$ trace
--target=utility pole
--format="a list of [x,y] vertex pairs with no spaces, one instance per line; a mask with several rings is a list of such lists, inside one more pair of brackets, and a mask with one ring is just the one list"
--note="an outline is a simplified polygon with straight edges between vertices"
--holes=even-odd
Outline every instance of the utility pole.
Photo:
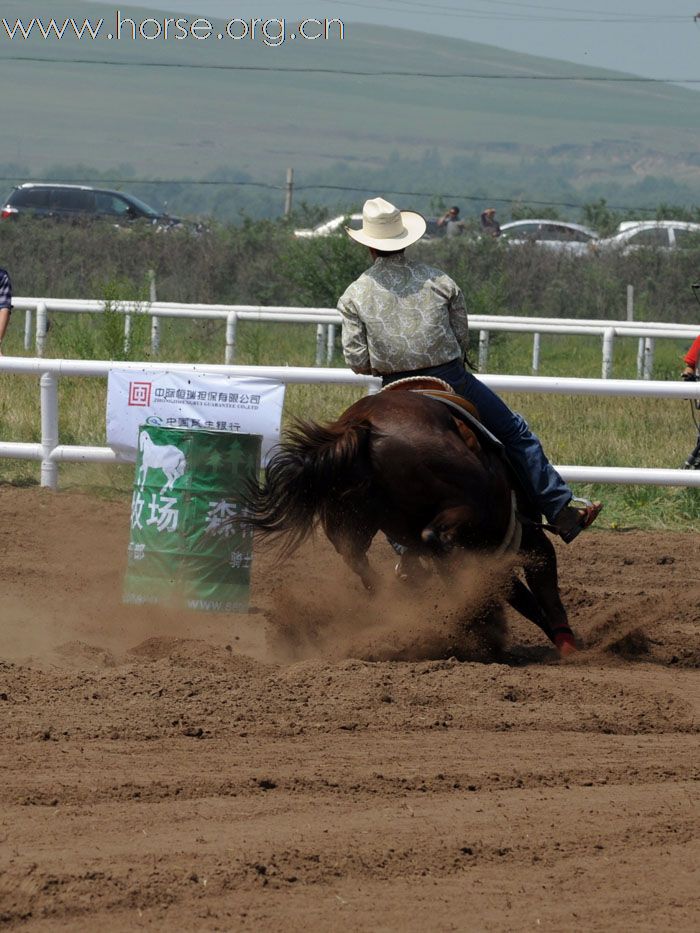
[[287,169],[285,195],[284,216],[286,217],[291,214],[292,206],[294,170],[291,167]]

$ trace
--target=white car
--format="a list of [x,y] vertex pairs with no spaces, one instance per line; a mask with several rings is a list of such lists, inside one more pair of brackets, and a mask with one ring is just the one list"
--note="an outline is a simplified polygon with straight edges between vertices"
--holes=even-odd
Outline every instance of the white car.
[[528,219],[515,221],[501,225],[501,237],[510,244],[523,244],[532,242],[547,248],[577,253],[587,253],[599,239],[599,235],[591,229],[579,224],[568,222],[544,219]]
[[618,232],[612,236],[600,240],[597,245],[599,249],[615,248],[625,250],[647,247],[676,248],[700,248],[700,223],[696,223],[680,221],[664,220],[665,221],[629,221],[621,223],[618,228]]
[[298,238],[308,238],[323,237],[344,232],[344,228],[348,226],[353,229],[361,229],[362,225],[362,213],[356,213],[348,215],[342,215],[307,229],[298,229],[294,231],[294,236]]
[[[298,229],[294,231],[294,236],[298,238],[307,238],[324,237],[343,233],[345,228],[362,229],[362,213],[356,213],[352,214],[339,216],[308,229]],[[426,218],[426,228],[425,239],[429,240],[444,236],[445,228],[438,227],[435,219]]]

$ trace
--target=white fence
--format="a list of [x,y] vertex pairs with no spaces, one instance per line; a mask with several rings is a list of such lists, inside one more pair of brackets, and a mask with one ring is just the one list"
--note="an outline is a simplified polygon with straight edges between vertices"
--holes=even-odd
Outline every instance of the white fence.
[[[40,443],[0,442],[0,457],[41,461],[41,485],[56,489],[58,484],[58,463],[63,462],[92,462],[115,463],[122,462],[111,448],[60,444],[58,424],[58,385],[61,377],[105,377],[114,369],[138,372],[142,370],[170,371],[265,377],[287,384],[338,384],[364,386],[371,392],[379,389],[380,381],[372,377],[356,375],[346,369],[204,365],[112,362],[0,357],[0,372],[40,377],[41,439]],[[693,383],[594,379],[485,375],[480,378],[494,390],[530,393],[683,399],[700,399],[700,383]],[[562,465],[557,468],[567,481],[624,484],[700,487],[700,471],[683,470]]]
[[[637,377],[649,380],[652,376],[656,339],[692,340],[699,334],[700,326],[660,323],[531,317],[471,315],[470,322],[472,329],[478,332],[478,367],[480,372],[487,371],[490,334],[500,332],[533,334],[531,373],[536,375],[540,368],[542,334],[597,336],[602,340],[601,377],[607,379],[612,377],[615,341],[619,337],[637,338]],[[154,302],[144,303],[120,302],[109,306],[124,316],[125,346],[129,346],[133,314],[145,314],[151,318],[151,357],[157,359],[160,350],[161,318],[175,318],[220,320],[225,323],[224,363],[233,364],[235,360],[238,321],[257,321],[316,324],[316,365],[330,364],[333,353],[336,329],[342,318],[336,309],[277,306],[236,306]],[[99,313],[105,310],[104,301],[77,299],[16,298],[12,304],[25,312],[24,347],[29,351],[34,344],[38,356],[43,357],[45,349],[48,313]],[[36,324],[33,332],[32,315],[36,313]]]

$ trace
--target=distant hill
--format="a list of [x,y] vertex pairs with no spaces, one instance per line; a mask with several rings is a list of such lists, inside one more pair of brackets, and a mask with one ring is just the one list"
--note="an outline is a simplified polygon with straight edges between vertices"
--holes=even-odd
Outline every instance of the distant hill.
[[[497,184],[512,197],[613,193],[642,184],[642,197],[700,196],[699,144],[700,94],[673,85],[639,83],[560,82],[540,79],[575,74],[588,78],[621,77],[615,73],[466,42],[399,30],[347,25],[345,42],[288,42],[275,49],[247,41],[165,42],[52,39],[9,40],[0,33],[0,76],[3,88],[3,172],[39,175],[53,168],[83,165],[99,171],[153,178],[225,177],[283,184],[286,166],[294,166],[298,183],[372,184],[388,177],[438,193],[448,183],[487,197]],[[7,0],[0,13],[5,19],[113,17],[111,7],[78,0]],[[381,76],[367,77],[361,72],[389,71],[505,75],[527,80]],[[230,65],[299,69],[328,69],[328,73],[226,70]],[[144,9],[121,7],[122,14],[138,20],[154,14]],[[201,202],[216,207],[217,193],[199,189]],[[198,195],[190,189],[185,200],[196,206]],[[644,188],[647,179],[666,179],[668,184],[653,183]],[[401,175],[391,172],[392,162],[403,167]],[[278,204],[283,195],[267,193]]]

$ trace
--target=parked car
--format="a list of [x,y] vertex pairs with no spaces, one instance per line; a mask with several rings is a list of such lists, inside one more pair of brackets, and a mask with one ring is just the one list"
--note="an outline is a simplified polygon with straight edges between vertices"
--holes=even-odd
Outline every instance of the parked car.
[[143,220],[160,228],[181,227],[183,221],[156,210],[132,195],[108,189],[99,189],[86,186],[48,183],[24,183],[14,189],[0,212],[0,219],[17,219],[21,217],[50,218],[57,220],[80,221],[87,219],[104,219],[120,226]]
[[612,249],[631,250],[645,247],[676,248],[700,248],[700,223],[696,223],[680,221],[665,220],[663,221],[628,221],[620,224],[617,233],[612,236],[599,240],[597,244],[598,249]]
[[513,245],[529,243],[536,243],[544,247],[578,253],[587,253],[590,249],[599,239],[599,235],[593,230],[580,224],[544,219],[529,219],[510,222],[501,225],[501,238]]
[[[352,229],[362,229],[362,213],[353,213],[348,215],[341,215],[310,228],[296,229],[293,235],[298,238],[308,238],[323,237],[343,233],[346,226]],[[443,236],[445,232],[444,227],[437,227],[437,220],[426,218],[426,231],[425,238],[429,239]]]

